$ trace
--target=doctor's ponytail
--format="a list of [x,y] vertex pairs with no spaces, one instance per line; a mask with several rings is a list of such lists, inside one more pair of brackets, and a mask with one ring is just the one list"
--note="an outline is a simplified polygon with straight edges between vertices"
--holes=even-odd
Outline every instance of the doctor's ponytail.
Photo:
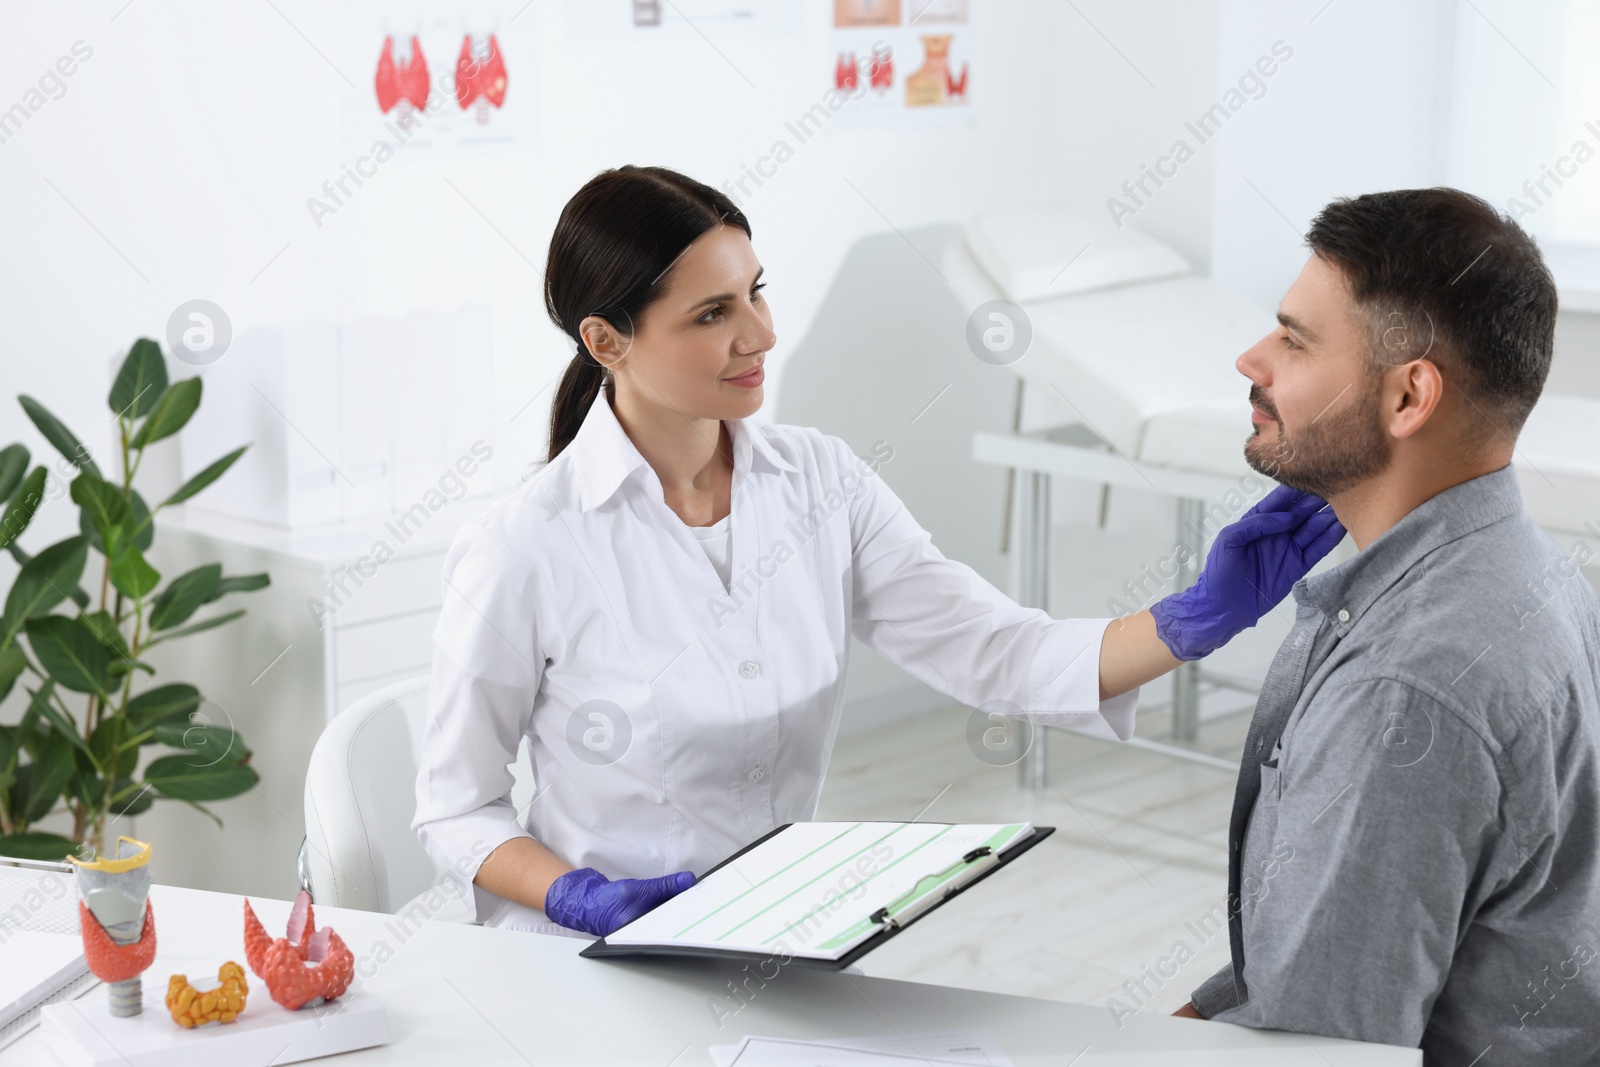
[[603,318],[623,337],[631,336],[636,318],[663,292],[670,267],[694,240],[721,224],[734,224],[750,236],[750,222],[725,194],[668,168],[626,166],[602,172],[583,186],[564,207],[551,240],[545,274],[545,304],[551,320],[576,343],[576,352],[563,374],[551,407],[547,461],[553,460],[572,441],[603,386],[608,402],[614,400],[614,379],[589,350],[578,329],[582,321],[592,314]]

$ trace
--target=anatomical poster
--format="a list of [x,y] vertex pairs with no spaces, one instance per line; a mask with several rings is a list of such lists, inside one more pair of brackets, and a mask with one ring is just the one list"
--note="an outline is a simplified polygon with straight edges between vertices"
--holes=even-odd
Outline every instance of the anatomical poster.
[[834,27],[883,26],[899,27],[901,20],[901,0],[834,0]]
[[831,122],[839,126],[915,126],[967,121],[973,89],[969,0],[834,0],[834,17],[824,69],[826,106],[838,114]]
[[713,42],[768,39],[798,36],[803,32],[802,5],[807,0],[566,0],[563,9],[566,34],[576,40],[607,41],[648,41],[703,40]]
[[537,44],[534,18],[517,19],[522,2],[449,4],[419,0],[367,0],[344,7],[338,65],[343,76],[355,86],[343,109],[346,136],[355,143],[381,139],[398,151],[419,149],[477,154],[496,149],[533,149],[536,129]]

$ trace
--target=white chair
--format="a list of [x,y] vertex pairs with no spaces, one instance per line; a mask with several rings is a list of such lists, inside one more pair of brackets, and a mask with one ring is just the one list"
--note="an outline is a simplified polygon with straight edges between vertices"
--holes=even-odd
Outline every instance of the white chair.
[[[415,810],[417,754],[427,710],[427,676],[400,681],[362,697],[334,718],[318,739],[309,762],[304,797],[306,836],[300,855],[300,882],[316,903],[386,913],[408,911],[412,902],[437,890],[452,902],[443,912],[431,907],[429,917],[471,922],[471,901],[458,898],[446,877],[430,860],[410,826]],[[523,751],[515,769],[517,782],[512,801],[522,803],[532,794],[531,774]]]

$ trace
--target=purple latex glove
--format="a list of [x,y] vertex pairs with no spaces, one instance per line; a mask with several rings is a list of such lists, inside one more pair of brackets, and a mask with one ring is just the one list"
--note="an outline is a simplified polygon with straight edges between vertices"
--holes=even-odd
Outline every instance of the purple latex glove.
[[1216,537],[1197,582],[1187,589],[1163,598],[1150,608],[1158,636],[1180,660],[1203,659],[1280,603],[1297,581],[1342,540],[1346,531],[1322,498],[1280,485]]
[[547,891],[544,910],[550,920],[568,928],[603,937],[650,911],[661,903],[694,884],[696,876],[690,871],[682,871],[652,879],[620,879],[612,881],[592,868],[586,867],[567,872],[556,879]]

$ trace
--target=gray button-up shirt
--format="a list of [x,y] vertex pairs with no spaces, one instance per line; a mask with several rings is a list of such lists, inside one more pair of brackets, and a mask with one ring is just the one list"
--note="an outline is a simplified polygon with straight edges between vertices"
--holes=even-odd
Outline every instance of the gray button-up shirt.
[[1230,829],[1229,915],[1233,962],[1192,993],[1197,1012],[1222,1022],[1422,1047],[1429,1064],[1539,1064],[1543,1067],[1600,1063],[1600,602],[1578,567],[1598,551],[1583,541],[1569,554],[1527,517],[1510,467],[1455,486],[1420,505],[1351,560],[1296,584],[1297,620],[1266,677],[1246,744]]

